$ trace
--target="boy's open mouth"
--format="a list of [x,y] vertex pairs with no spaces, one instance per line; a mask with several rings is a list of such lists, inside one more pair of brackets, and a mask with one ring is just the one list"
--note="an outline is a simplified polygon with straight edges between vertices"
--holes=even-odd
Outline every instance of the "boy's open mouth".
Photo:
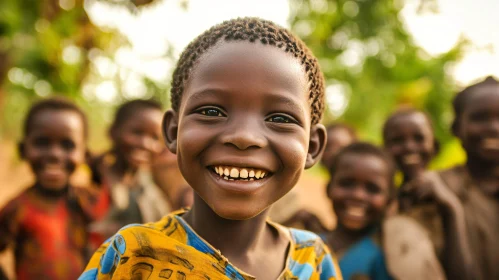
[[413,153],[411,154],[409,154],[402,157],[402,162],[407,165],[413,165],[420,164],[422,160],[421,156],[419,154]]
[[218,175],[222,178],[226,180],[233,181],[235,180],[240,181],[249,181],[260,180],[270,175],[269,172],[261,169],[251,168],[243,168],[231,166],[212,166],[211,169]]

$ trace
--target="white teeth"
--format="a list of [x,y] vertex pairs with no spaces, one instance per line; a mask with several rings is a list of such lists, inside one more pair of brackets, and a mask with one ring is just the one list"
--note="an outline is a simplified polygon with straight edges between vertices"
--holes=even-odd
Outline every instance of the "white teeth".
[[420,162],[421,160],[421,159],[420,155],[416,154],[411,154],[403,157],[403,162],[407,164],[416,164]]
[[215,172],[226,180],[237,179],[244,181],[253,181],[256,179],[263,179],[267,175],[266,171],[259,170],[255,169],[246,168],[230,167],[218,166],[214,166],[213,168]]
[[242,169],[239,174],[240,177],[243,178],[248,178],[248,171],[246,169]]
[[233,178],[238,178],[239,176],[239,170],[235,169],[237,168],[232,168],[230,172],[230,176]]
[[346,210],[346,211],[349,215],[357,217],[361,217],[365,216],[366,212],[366,209],[363,207],[348,207]]

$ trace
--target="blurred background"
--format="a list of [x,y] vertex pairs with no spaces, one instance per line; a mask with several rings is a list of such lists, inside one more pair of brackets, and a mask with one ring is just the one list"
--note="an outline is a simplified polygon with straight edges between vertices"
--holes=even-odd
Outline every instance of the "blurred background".
[[[341,120],[355,127],[363,139],[380,143],[382,123],[396,107],[408,104],[428,112],[435,123],[436,134],[442,145],[441,153],[433,163],[433,167],[446,167],[465,160],[459,144],[451,135],[448,128],[453,117],[450,102],[457,90],[470,83],[487,75],[499,76],[499,33],[495,29],[499,24],[499,1],[495,0],[274,0],[231,1],[209,0],[0,0],[0,206],[28,183],[26,168],[17,157],[15,145],[20,136],[21,126],[27,108],[37,99],[54,95],[67,96],[79,104],[88,114],[91,129],[90,148],[98,153],[108,147],[107,128],[117,105],[126,100],[137,98],[156,98],[168,109],[170,76],[179,53],[197,35],[212,25],[237,16],[256,16],[272,20],[291,29],[305,41],[319,59],[327,81],[327,110],[324,123]],[[322,188],[326,179],[323,171],[317,168],[306,173],[299,185],[299,189]],[[306,204],[319,209],[327,204],[322,192],[303,192]]]

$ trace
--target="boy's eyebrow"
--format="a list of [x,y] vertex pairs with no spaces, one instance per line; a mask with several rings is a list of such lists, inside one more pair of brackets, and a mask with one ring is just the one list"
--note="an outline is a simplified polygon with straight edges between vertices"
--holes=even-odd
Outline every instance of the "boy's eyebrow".
[[[290,107],[290,111],[296,112],[299,114],[305,114],[304,110],[294,98],[292,98],[278,94],[274,94],[270,92],[269,94],[271,100],[269,103],[273,104],[278,103],[283,103]],[[218,93],[225,94],[230,94],[222,89],[213,89],[209,88],[194,92],[189,96],[189,99],[197,100],[201,99],[205,97],[214,95]]]

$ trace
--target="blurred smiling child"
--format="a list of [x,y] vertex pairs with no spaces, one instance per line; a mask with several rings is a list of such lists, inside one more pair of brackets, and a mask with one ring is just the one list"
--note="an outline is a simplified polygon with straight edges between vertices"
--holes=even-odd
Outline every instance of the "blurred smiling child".
[[94,180],[102,188],[99,211],[105,212],[104,218],[92,224],[91,229],[93,246],[97,248],[103,242],[123,226],[132,223],[142,223],[156,221],[169,211],[168,205],[161,191],[153,181],[152,173],[150,169],[154,158],[165,148],[162,142],[161,131],[162,110],[160,104],[154,101],[138,99],[126,102],[117,109],[114,120],[109,131],[109,135],[112,141],[112,149],[95,159],[93,164]]
[[[424,112],[411,108],[404,108],[397,111],[387,118],[383,127],[383,135],[384,147],[393,157],[397,165],[403,176],[399,192],[399,207],[402,212],[406,211],[414,204],[421,204],[420,198],[415,196],[415,193],[408,189],[413,182],[419,180],[427,170],[430,162],[438,152],[439,145],[434,135],[432,122],[428,116]],[[424,214],[420,216],[432,216]]]
[[332,202],[334,211],[337,217],[337,229],[323,235],[328,244],[337,254],[339,258],[339,265],[344,279],[352,280],[359,279],[392,279],[387,270],[381,244],[381,224],[389,204],[395,193],[395,189],[393,180],[395,168],[390,156],[380,149],[368,143],[360,142],[349,145],[340,151],[328,167],[331,178],[327,188],[327,195]]
[[76,279],[83,270],[86,261],[85,252],[87,241],[86,227],[91,217],[83,209],[89,206],[80,199],[81,190],[74,189],[70,184],[70,177],[78,166],[85,163],[87,130],[87,121],[83,112],[75,105],[63,99],[55,98],[40,101],[31,107],[24,123],[23,138],[19,146],[21,157],[28,162],[35,177],[35,182],[33,186],[11,201],[0,212],[0,251],[12,245],[15,253],[15,270],[17,279]]
[[341,275],[335,267],[333,257],[317,235],[309,232],[286,228],[267,220],[269,207],[293,188],[305,168],[309,168],[319,161],[326,142],[325,127],[319,123],[324,109],[324,80],[317,61],[303,42],[285,29],[269,21],[256,18],[241,18],[223,22],[206,31],[189,44],[180,57],[173,75],[171,95],[172,107],[164,116],[163,127],[168,148],[176,154],[180,170],[188,183],[195,191],[194,203],[190,211],[180,211],[166,216],[158,222],[144,225],[132,225],[121,230],[95,253],[81,279],[156,279],[160,278],[197,279],[341,279]]

